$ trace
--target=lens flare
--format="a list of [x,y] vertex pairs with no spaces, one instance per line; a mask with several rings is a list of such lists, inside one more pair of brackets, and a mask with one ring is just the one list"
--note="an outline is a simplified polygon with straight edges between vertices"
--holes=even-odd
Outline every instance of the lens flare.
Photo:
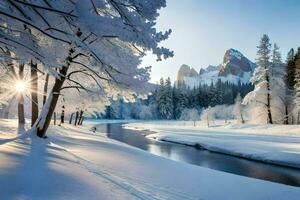
[[26,91],[27,87],[27,86],[26,82],[22,81],[23,80],[18,80],[15,85],[15,90],[19,93],[24,93]]

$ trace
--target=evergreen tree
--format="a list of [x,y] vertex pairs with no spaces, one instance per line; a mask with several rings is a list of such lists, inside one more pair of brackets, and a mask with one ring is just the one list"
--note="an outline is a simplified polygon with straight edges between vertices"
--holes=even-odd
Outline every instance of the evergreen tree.
[[298,48],[298,51],[296,55],[294,60],[295,64],[295,83],[294,87],[295,91],[294,101],[297,109],[298,116],[297,123],[299,123],[299,119],[300,103],[300,48]]
[[[287,104],[286,99],[286,87],[284,79],[285,75],[285,68],[283,63],[282,60],[278,45],[275,43],[273,48],[272,57],[272,63],[270,69],[269,77],[270,77],[271,100],[272,108],[271,106],[273,116],[272,117],[277,119],[277,123],[281,123],[282,119],[285,119],[288,115],[288,110],[282,108],[285,108]],[[285,114],[283,116],[283,113],[287,113]]]
[[284,80],[286,89],[285,90],[285,96],[284,100],[285,104],[285,113],[284,124],[289,124],[289,110],[290,112],[292,105],[291,107],[293,97],[295,81],[295,60],[294,62],[295,55],[293,47],[289,52],[288,52],[286,61],[285,68]]
[[173,97],[174,117],[175,119],[179,119],[180,118],[182,113],[185,108],[187,108],[188,102],[188,98],[187,100],[186,94],[184,90],[186,90],[186,89],[183,84],[182,86],[178,87],[173,87]]
[[272,61],[273,65],[278,65],[282,64],[281,52],[280,54],[279,50],[279,46],[275,43],[274,43],[272,55]]
[[270,60],[271,46],[269,37],[265,34],[260,41],[260,45],[256,48],[258,48],[257,55],[258,56],[257,61],[257,66],[253,75],[251,79],[252,85],[253,83],[255,87],[254,91],[249,93],[244,100],[246,104],[247,103],[253,102],[257,103],[262,104],[265,106],[267,118],[267,123],[273,123],[271,111],[271,98],[270,77]]
[[168,77],[165,83],[165,112],[164,114],[166,119],[170,119],[169,120],[173,118],[173,109],[174,111],[173,102],[173,94],[171,81],[169,77]]
[[285,81],[286,85],[289,90],[293,90],[294,89],[295,81],[295,59],[294,61],[295,56],[294,49],[291,49],[288,54],[287,56],[286,65],[286,70]]
[[161,78],[160,81],[160,85],[157,95],[158,109],[159,115],[161,119],[166,119],[166,90],[165,83],[163,78]]

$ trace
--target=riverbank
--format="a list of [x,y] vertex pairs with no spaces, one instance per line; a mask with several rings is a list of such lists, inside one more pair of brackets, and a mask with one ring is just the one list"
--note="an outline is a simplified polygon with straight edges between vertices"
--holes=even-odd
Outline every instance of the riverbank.
[[126,124],[124,127],[130,129],[147,130],[154,131],[154,134],[147,135],[148,138],[158,140],[193,146],[209,150],[213,152],[217,152],[259,161],[285,166],[300,168],[300,126],[296,125],[244,125],[232,123],[224,125],[224,121],[218,121],[209,128],[204,122],[197,123],[197,126],[193,127],[192,122],[174,121],[151,121],[149,122],[139,122]]
[[16,122],[12,120],[0,120],[0,157],[0,199],[88,199],[112,200],[117,199],[161,199],[184,200],[188,199],[203,200],[229,200],[238,199],[249,200],[281,199],[297,200],[300,194],[300,188],[239,176],[165,159],[108,138],[103,134],[95,134],[89,130],[95,123],[86,122],[83,127],[76,127],[66,124],[62,126],[50,126],[47,139],[40,139],[30,135],[14,139],[17,135]]

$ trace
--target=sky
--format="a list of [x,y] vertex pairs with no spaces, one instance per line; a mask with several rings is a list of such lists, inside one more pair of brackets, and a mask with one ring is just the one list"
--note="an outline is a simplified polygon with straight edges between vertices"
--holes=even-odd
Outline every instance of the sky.
[[170,77],[173,82],[176,79],[177,71],[183,63],[195,68],[199,72],[200,68],[205,68],[209,65],[217,65],[222,62],[225,51],[231,47],[238,50],[251,60],[255,61],[258,42],[263,34],[268,34],[272,43],[276,42],[280,47],[283,58],[285,58],[287,53],[290,48],[298,48],[300,45],[300,0],[167,0],[167,7],[160,10],[160,15],[157,21],[157,30],[165,30],[172,29],[172,33],[169,39],[160,44],[174,51],[174,57],[160,62],[156,62],[156,57],[150,53],[143,59],[142,66],[152,66],[151,82],[155,83],[162,77]]

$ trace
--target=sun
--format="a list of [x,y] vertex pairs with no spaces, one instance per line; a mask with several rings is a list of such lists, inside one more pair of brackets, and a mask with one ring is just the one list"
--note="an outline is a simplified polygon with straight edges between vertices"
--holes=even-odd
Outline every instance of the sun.
[[23,93],[27,90],[27,86],[26,82],[25,82],[21,80],[17,80],[15,84],[15,90],[19,93]]

